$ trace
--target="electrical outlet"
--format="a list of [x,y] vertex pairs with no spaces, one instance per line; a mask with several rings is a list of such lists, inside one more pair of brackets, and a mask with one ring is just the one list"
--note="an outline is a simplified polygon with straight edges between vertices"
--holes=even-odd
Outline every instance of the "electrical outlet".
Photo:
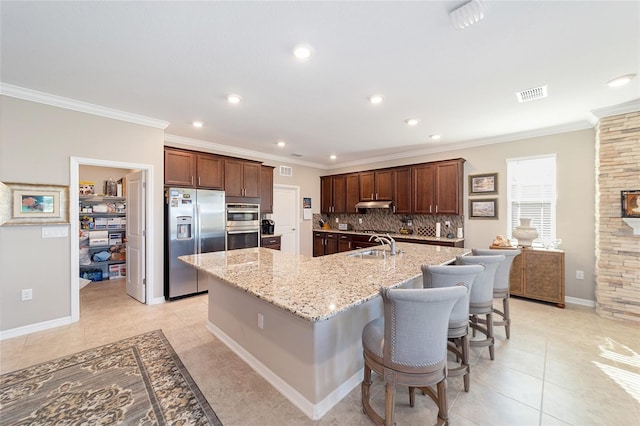
[[32,289],[23,289],[21,292],[21,301],[25,301],[32,300],[33,296],[33,294]]
[[336,223],[339,223],[339,218],[336,217],[335,220]]
[[264,327],[264,318],[263,314],[259,313],[258,314],[258,327],[259,329],[263,329]]
[[578,270],[576,270],[576,279],[583,280],[584,278],[584,271]]
[[364,223],[363,222],[363,219],[362,218],[358,218],[359,225],[360,224]]
[[450,227],[451,225],[450,221],[445,221],[445,225],[446,227]]

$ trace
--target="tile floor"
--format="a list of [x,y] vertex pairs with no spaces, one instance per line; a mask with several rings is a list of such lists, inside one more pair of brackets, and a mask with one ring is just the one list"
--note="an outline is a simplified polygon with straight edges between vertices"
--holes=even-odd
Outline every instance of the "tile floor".
[[[640,325],[599,318],[592,309],[572,305],[562,310],[554,306],[512,298],[512,338],[505,341],[503,328],[497,329],[496,359],[490,362],[487,349],[474,348],[471,390],[466,394],[462,389],[462,378],[450,379],[448,390],[451,425],[636,425],[640,418]],[[207,296],[203,295],[154,306],[145,306],[126,296],[123,280],[91,283],[81,291],[81,320],[77,323],[0,342],[0,371],[4,373],[159,328],[163,331],[225,426],[272,425],[372,425],[362,412],[359,386],[319,421],[311,421],[206,330]],[[398,389],[396,405],[396,425],[434,424],[437,410],[428,397],[418,397],[415,408],[408,407],[407,389]],[[378,379],[373,388],[375,404],[382,410],[384,393]]]

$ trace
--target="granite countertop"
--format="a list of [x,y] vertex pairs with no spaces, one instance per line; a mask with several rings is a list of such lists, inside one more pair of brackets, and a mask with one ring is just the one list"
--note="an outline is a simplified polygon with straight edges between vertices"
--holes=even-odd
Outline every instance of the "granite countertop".
[[[414,234],[406,234],[394,233],[392,232],[388,234],[392,236],[392,237],[410,240],[425,241],[432,241],[436,242],[441,241],[457,243],[458,242],[464,242],[464,238],[449,238],[443,237],[439,238]],[[386,235],[384,234],[373,234],[369,232],[365,232],[354,230],[349,230],[345,231],[333,229],[314,228],[312,232],[320,232],[339,233],[346,234],[369,235],[367,236],[376,235]]]
[[381,286],[397,287],[421,276],[421,264],[440,265],[454,261],[456,256],[470,253],[469,249],[406,243],[397,243],[400,254],[383,258],[364,259],[347,256],[367,249],[363,249],[318,257],[302,256],[264,248],[255,248],[181,256],[180,260],[214,276],[227,283],[310,322],[325,320],[376,297]]

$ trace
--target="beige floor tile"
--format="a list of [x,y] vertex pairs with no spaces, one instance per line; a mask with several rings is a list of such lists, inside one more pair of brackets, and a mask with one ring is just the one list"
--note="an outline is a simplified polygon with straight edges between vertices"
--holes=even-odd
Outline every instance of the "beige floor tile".
[[[487,348],[472,348],[471,358],[472,372],[470,393],[462,391],[462,378],[450,378],[447,393],[450,409],[450,424],[456,426],[493,425],[634,425],[640,415],[640,329],[637,325],[598,317],[591,308],[569,305],[563,310],[551,305],[516,298],[511,298],[511,339],[505,339],[504,328],[496,328],[495,361],[490,360]],[[126,295],[124,279],[90,284],[80,292],[81,306],[79,323],[0,341],[0,371],[5,373],[152,330],[161,329],[216,412],[225,426],[291,426],[368,425],[372,424],[362,411],[360,386],[356,386],[345,398],[318,421],[312,421],[207,330],[207,294],[151,306],[143,305]],[[437,412],[436,406],[427,396],[419,396],[413,409],[408,404],[408,389],[397,388],[395,413],[397,426],[434,424]],[[380,377],[375,377],[372,399],[381,412],[384,402],[384,391]]]

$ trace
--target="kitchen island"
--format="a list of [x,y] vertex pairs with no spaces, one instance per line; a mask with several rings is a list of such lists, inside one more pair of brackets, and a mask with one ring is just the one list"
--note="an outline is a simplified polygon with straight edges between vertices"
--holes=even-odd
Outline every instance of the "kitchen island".
[[362,363],[361,331],[366,323],[383,315],[379,287],[421,287],[421,264],[441,265],[452,262],[456,256],[468,253],[467,249],[403,243],[396,243],[401,254],[374,258],[360,258],[356,254],[367,249],[314,258],[261,248],[254,248],[179,257],[183,261],[209,274],[209,288],[208,329],[308,416],[315,421],[320,418],[362,381]]

